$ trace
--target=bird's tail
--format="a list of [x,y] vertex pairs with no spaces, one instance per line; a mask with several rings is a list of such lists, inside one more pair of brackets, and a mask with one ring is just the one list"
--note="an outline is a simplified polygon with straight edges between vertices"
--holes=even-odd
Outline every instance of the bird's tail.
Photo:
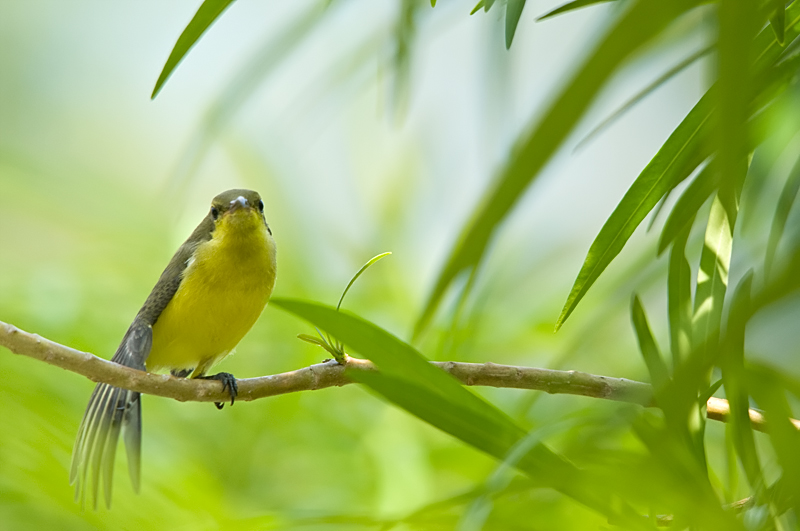
[[[70,484],[75,484],[75,500],[85,504],[87,490],[91,483],[91,499],[95,510],[98,504],[101,473],[106,506],[110,508],[113,480],[114,463],[120,432],[125,442],[129,472],[134,490],[138,492],[140,484],[141,424],[141,410],[140,393],[100,383],[94,389],[79,428],[72,455],[70,471]],[[144,351],[144,358],[150,349],[151,332],[148,326],[143,335],[131,326],[112,361],[144,371],[144,362],[141,356],[132,356],[131,353]]]

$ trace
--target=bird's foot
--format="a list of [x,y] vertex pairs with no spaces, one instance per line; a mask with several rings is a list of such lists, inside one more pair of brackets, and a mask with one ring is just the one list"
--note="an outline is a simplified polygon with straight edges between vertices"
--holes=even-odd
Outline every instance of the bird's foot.
[[[238,387],[236,379],[231,373],[222,372],[217,374],[209,376],[200,376],[199,379],[216,380],[221,381],[223,388],[223,392],[228,390],[231,398],[231,407],[234,403],[235,399],[238,394]],[[215,402],[216,407],[221,410],[225,404],[220,402]]]

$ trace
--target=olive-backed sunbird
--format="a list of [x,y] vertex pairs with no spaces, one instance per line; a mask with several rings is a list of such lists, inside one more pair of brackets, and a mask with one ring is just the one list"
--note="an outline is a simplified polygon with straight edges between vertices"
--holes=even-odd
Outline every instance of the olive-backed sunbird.
[[[211,366],[232,352],[263,311],[272,292],[276,276],[276,245],[264,216],[264,204],[258,193],[249,190],[235,189],[218,194],[213,200],[208,214],[174,255],[125,334],[112,360],[128,367],[149,371],[169,370],[174,376],[220,380],[231,396],[232,404],[237,392],[235,377],[227,373],[205,376]],[[140,393],[100,383],[94,389],[79,429],[73,451],[70,472],[70,484],[76,484],[75,499],[84,499],[90,477],[94,504],[96,509],[101,473],[106,504],[110,507],[115,454],[121,432],[125,443],[129,472],[134,490],[138,492],[140,483],[141,417]]]

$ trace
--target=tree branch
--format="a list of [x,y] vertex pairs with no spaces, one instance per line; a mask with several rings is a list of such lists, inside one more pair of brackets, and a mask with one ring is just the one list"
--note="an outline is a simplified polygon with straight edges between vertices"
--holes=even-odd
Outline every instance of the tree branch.
[[[90,354],[67,347],[0,321],[0,344],[16,354],[34,358],[84,376],[95,382],[101,382],[143,393],[184,401],[223,402],[229,398],[217,381],[181,378],[135,370]],[[647,407],[655,406],[651,386],[643,382],[573,371],[564,371],[503,365],[491,363],[431,362],[466,385],[537,390],[553,394],[572,394],[637,404]],[[376,370],[369,360],[347,357],[346,364],[342,366],[333,360],[285,373],[237,380],[239,393],[237,399],[247,401],[283,394],[346,385],[353,382],[345,376],[345,369]],[[730,410],[727,400],[712,397],[708,400],[707,415],[709,419],[727,422]],[[754,430],[765,431],[766,423],[761,413],[751,408],[750,417]],[[800,430],[800,421],[792,420],[793,424]]]

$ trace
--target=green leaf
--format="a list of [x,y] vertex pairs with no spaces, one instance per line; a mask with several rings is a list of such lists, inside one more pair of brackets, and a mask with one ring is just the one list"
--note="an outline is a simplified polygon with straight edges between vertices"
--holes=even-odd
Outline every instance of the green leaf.
[[739,198],[749,162],[748,158],[750,153],[748,125],[752,93],[750,69],[752,43],[757,31],[756,22],[758,18],[755,3],[736,0],[721,0],[718,9],[719,28],[718,47],[718,85],[719,111],[716,115],[717,127],[717,162],[720,175],[720,187],[718,195],[722,205],[727,211],[731,229],[734,225],[738,208]]
[[777,249],[783,234],[788,217],[800,189],[800,158],[798,158],[790,173],[780,195],[775,211],[770,231],[765,257],[765,271],[768,276],[772,268]]
[[[758,35],[753,44],[752,48],[757,54],[754,63],[753,72],[757,73],[773,63],[780,57],[784,50],[781,44],[775,38],[774,31],[769,28],[764,28]],[[800,3],[794,2],[785,10],[785,43],[791,43],[800,33]]]
[[[708,128],[705,122],[709,119],[717,90],[712,87],[677,128],[626,194],[621,203],[606,223],[590,249],[586,259],[557,323],[556,330],[560,327],[592,284],[623,247],[635,228],[670,186],[667,182],[655,182],[656,189],[641,185],[639,181],[650,171],[664,171],[664,167],[651,168],[657,159],[663,157],[659,164],[670,169],[676,155],[685,155],[676,147],[685,149],[686,135],[698,130],[697,122],[701,119],[703,128]],[[762,71],[779,58],[781,50],[773,38],[769,29],[765,28],[755,38],[752,49],[759,51],[755,61],[754,71]],[[793,71],[781,64],[766,75],[755,101],[771,98],[786,82],[785,76]],[[732,143],[725,147],[726,153],[743,153],[742,138],[747,139],[747,127],[739,118],[733,123],[731,117],[723,118],[723,123],[730,124]],[[800,3],[794,3],[787,12],[791,24],[786,36],[794,39],[800,30]],[[723,204],[731,211],[735,209],[741,184],[744,177],[741,175],[734,180],[737,186],[723,193]],[[699,160],[690,158],[685,167],[693,168],[714,150],[699,141]],[[740,94],[734,97],[728,96],[723,97],[726,108],[735,109],[735,115],[740,116]],[[723,172],[728,180],[731,170],[740,174],[743,160],[739,158],[732,164],[725,162]],[[689,174],[684,171],[680,171],[672,187]],[[726,66],[727,75],[734,79],[741,74],[729,73],[734,68]],[[750,93],[739,87],[733,87],[731,92]],[[687,124],[698,110],[703,113],[693,117],[695,124]],[[731,82],[726,78],[722,80],[726,86]],[[694,125],[686,131],[686,125]],[[655,176],[650,175],[648,180],[653,180]],[[724,155],[727,162],[730,156]],[[730,50],[725,54],[730,57]]]
[[660,236],[657,254],[661,255],[671,243],[691,225],[701,207],[716,190],[718,185],[718,172],[713,171],[710,163],[704,168],[698,174],[681,195],[668,216]]
[[[381,328],[348,312],[311,302],[277,298],[271,300],[271,304],[290,312],[335,335],[338,339],[370,359],[378,368],[378,372],[349,370],[348,377],[365,384],[395,404],[466,443],[503,461],[526,434],[508,416],[464,387],[450,375],[432,365],[412,347]],[[621,518],[631,527],[643,528],[641,519],[634,517],[631,508],[615,499],[594,479],[575,467],[542,444],[537,444],[518,459],[516,467],[535,479],[610,517]]]
[[477,415],[473,412],[462,407],[447,397],[413,381],[375,372],[348,370],[347,376],[370,387],[390,401],[435,427],[490,455],[502,459],[518,440],[524,436],[524,432],[503,415],[491,416]]
[[494,4],[495,2],[495,0],[484,0],[484,12],[488,12]]
[[711,52],[714,48],[710,46],[699,50],[688,57],[667,71],[627,101],[619,108],[596,126],[587,134],[583,138],[576,146],[576,150],[580,149],[634,106],[666,82],[681,72],[696,61]]
[[151,99],[155,98],[168,78],[179,63],[209,27],[234,0],[205,0],[178,39],[161,72],[151,95]]
[[749,400],[744,370],[744,352],[745,330],[750,302],[750,295],[753,277],[750,271],[738,285],[732,300],[726,335],[722,343],[720,365],[726,396],[730,405],[730,420],[733,444],[751,488],[757,492],[765,486],[749,415]]
[[511,156],[462,231],[438,278],[414,329],[415,338],[427,326],[446,290],[457,276],[479,264],[489,242],[498,226],[559,147],[609,78],[627,59],[659,33],[673,20],[696,3],[691,0],[676,0],[668,2],[655,2],[640,0],[627,9],[610,28],[536,126],[529,129],[521,135]]
[[765,411],[765,417],[768,424],[770,441],[783,471],[781,478],[784,487],[792,494],[791,499],[793,503],[795,513],[800,515],[800,458],[797,451],[800,446],[800,431],[791,423],[792,413],[785,392],[781,384],[783,378],[778,372],[763,366],[754,366],[748,373],[748,385],[752,390],[753,395],[757,402]]
[[[711,529],[740,530],[744,531],[745,527],[737,520],[733,513],[723,509],[708,479],[707,467],[696,460],[690,451],[669,425],[665,426],[642,414],[633,424],[633,430],[652,456],[651,460],[655,465],[655,469],[647,470],[647,480],[639,483],[649,483],[651,475],[657,477],[660,484],[666,483],[670,499],[670,508],[675,511],[676,529]],[[643,474],[638,469],[634,473]],[[650,529],[656,529],[655,525]]]
[[726,293],[732,246],[733,223],[723,205],[718,194],[712,203],[705,235],[705,244],[702,250],[695,294],[695,303],[693,321],[693,346],[697,348],[715,341],[719,335],[724,298]]
[[474,15],[477,11],[484,7],[484,0],[479,0],[479,1],[472,10],[471,9],[470,15]]
[[337,310],[340,308],[344,298],[350,288],[366,269],[381,259],[392,254],[391,252],[385,252],[375,256],[363,265],[359,270],[351,279],[342,294],[336,308]]
[[665,387],[669,380],[669,372],[656,343],[649,326],[645,312],[638,297],[634,295],[631,305],[631,316],[641,351],[649,372],[652,384],[656,394]]
[[537,22],[574,10],[593,5],[601,3],[605,3],[616,0],[574,0],[555,9],[537,18]]
[[770,25],[775,34],[778,43],[783,45],[785,41],[785,0],[773,0],[773,5],[775,6],[775,10],[770,17]]
[[[223,88],[219,95],[204,113],[200,123],[192,135],[177,165],[177,171],[173,174],[169,187],[174,195],[180,195],[181,191],[185,191],[190,177],[197,172],[203,161],[220,135],[248,100],[267,79],[274,74],[277,68],[294,50],[298,48],[319,25],[326,14],[329,1],[319,0],[291,23],[269,37],[236,72]],[[373,54],[375,50],[371,46],[368,53]]]
[[673,363],[673,370],[675,370],[688,358],[691,351],[692,327],[691,269],[685,254],[685,249],[691,228],[691,222],[675,240],[670,253],[668,275],[668,311],[670,331],[670,339]]
[[708,92],[695,106],[672,134],[630,187],[593,242],[556,325],[556,330],[561,326],[603,271],[619,253],[636,228],[658,202],[662,196],[684,179],[709,155],[705,138],[708,132],[711,113],[711,92]]
[[460,382],[447,373],[429,363],[427,359],[412,347],[395,336],[372,323],[350,313],[316,303],[298,300],[277,298],[271,299],[270,303],[303,318],[334,336],[341,342],[370,359],[382,371],[389,376],[411,381],[445,397],[464,408],[482,416],[495,416],[503,414],[470,390],[463,387]]
[[523,9],[525,5],[525,0],[508,0],[507,4],[505,24],[505,38],[506,48],[509,49],[513,40]]

